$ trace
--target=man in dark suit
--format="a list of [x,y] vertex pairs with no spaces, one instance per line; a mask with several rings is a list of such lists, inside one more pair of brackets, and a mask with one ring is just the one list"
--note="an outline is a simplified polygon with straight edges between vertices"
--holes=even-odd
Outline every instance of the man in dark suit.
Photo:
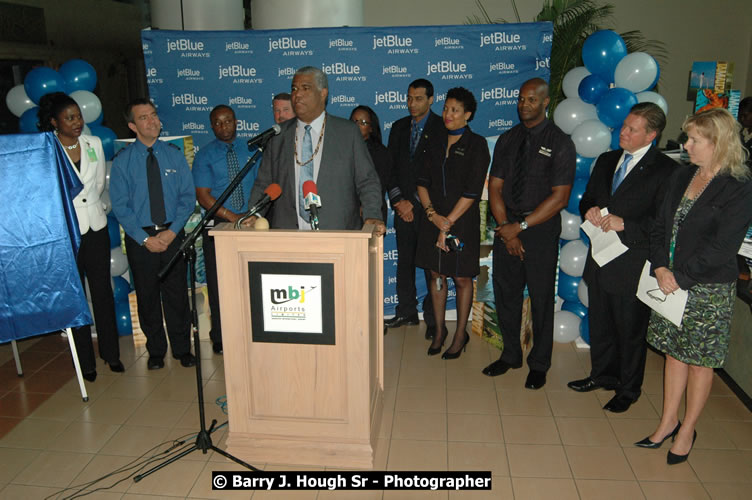
[[[407,105],[410,115],[395,122],[392,127],[388,143],[388,149],[392,159],[393,168],[387,188],[391,206],[395,212],[394,225],[396,233],[398,254],[397,269],[397,287],[398,303],[395,316],[385,322],[385,327],[398,327],[405,324],[414,325],[418,323],[415,275],[416,271],[415,260],[420,225],[426,220],[417,195],[416,181],[418,173],[425,160],[426,152],[438,148],[446,148],[446,131],[441,117],[431,111],[434,91],[432,83],[425,79],[419,79],[412,82],[408,88]],[[430,293],[427,293],[423,303],[424,320],[427,326],[425,337],[432,339],[435,327]],[[424,271],[427,285],[430,280],[430,271]]]
[[357,125],[349,120],[336,117],[325,112],[328,90],[327,77],[320,69],[308,66],[299,69],[292,79],[292,102],[297,119],[290,119],[281,124],[281,133],[271,139],[264,153],[262,162],[251,193],[251,204],[255,204],[263,197],[265,189],[272,183],[280,184],[283,193],[269,207],[267,214],[271,228],[294,229],[311,229],[309,215],[305,210],[302,187],[306,179],[316,182],[321,202],[318,215],[320,229],[341,230],[358,230],[365,224],[375,224],[377,234],[384,234],[385,226],[381,218],[381,184]]
[[[655,103],[641,103],[634,106],[623,123],[620,134],[620,149],[602,154],[597,160],[579,207],[585,218],[604,231],[616,231],[628,251],[601,267],[592,259],[592,251],[588,256],[583,276],[588,286],[589,318],[591,341],[591,373],[587,378],[570,382],[568,386],[577,392],[588,392],[600,388],[616,391],[616,395],[604,406],[606,410],[617,413],[626,411],[640,396],[646,357],[646,345],[645,341],[650,309],[635,296],[641,272],[649,253],[649,234],[652,223],[665,194],[665,184],[675,165],[674,161],[660,152],[652,143],[664,128],[666,121],[663,111]],[[608,209],[608,215],[600,214],[603,207]]]

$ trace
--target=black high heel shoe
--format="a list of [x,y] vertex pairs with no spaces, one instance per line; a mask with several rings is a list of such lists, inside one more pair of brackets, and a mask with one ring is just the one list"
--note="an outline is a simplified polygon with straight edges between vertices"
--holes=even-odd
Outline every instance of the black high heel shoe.
[[442,336],[442,340],[440,346],[436,348],[429,346],[427,353],[428,356],[433,356],[441,352],[447,336],[448,336],[448,331],[446,327],[443,327]]
[[664,442],[669,438],[671,438],[673,442],[681,426],[681,422],[679,421],[673,431],[667,435],[659,442],[654,442],[649,439],[649,436],[640,441],[634,443],[635,446],[640,447],[654,449],[660,448]]
[[[692,448],[690,447],[690,451],[683,455],[679,455],[672,453],[669,449],[667,456],[667,465],[674,465],[682,463],[687,461],[690,452]],[[697,433],[698,432],[694,431],[692,443],[692,447],[694,444],[697,437]]]
[[465,331],[465,340],[463,344],[460,349],[453,353],[450,353],[448,348],[442,355],[442,359],[446,360],[450,360],[459,358],[462,353],[466,350],[466,347],[469,342],[469,334]]

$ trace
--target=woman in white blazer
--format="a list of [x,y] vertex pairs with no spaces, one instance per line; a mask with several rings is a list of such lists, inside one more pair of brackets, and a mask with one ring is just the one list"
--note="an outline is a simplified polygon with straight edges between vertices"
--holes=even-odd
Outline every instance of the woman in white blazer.
[[[77,259],[82,284],[87,276],[97,332],[100,355],[113,372],[123,372],[124,368],[120,360],[114,302],[110,276],[110,243],[105,210],[101,198],[105,182],[105,159],[101,141],[98,137],[81,134],[85,124],[79,107],[72,98],[61,92],[44,95],[40,100],[38,114],[40,131],[54,131],[83,185],[83,190],[73,199],[81,235],[81,243]],[[79,360],[84,378],[93,382],[96,378],[96,366],[90,325],[72,329]]]

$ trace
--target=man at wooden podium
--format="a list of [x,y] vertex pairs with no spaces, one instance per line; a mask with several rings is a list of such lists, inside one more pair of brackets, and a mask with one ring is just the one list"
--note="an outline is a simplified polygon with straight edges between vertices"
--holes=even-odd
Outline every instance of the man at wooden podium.
[[[253,206],[263,198],[265,189],[272,183],[280,184],[283,193],[262,214],[267,216],[271,229],[311,229],[310,215],[305,209],[303,185],[306,181],[315,181],[322,205],[318,210],[319,228],[325,230],[358,230],[365,224],[376,224],[376,235],[383,235],[386,229],[381,217],[382,193],[379,179],[359,130],[351,121],[328,114],[325,110],[328,94],[327,76],[318,68],[307,66],[298,69],[293,78],[291,90],[293,108],[298,118],[281,123],[281,133],[270,140],[264,153],[262,163],[251,193],[250,201]],[[247,223],[253,224],[256,217],[251,217]]]

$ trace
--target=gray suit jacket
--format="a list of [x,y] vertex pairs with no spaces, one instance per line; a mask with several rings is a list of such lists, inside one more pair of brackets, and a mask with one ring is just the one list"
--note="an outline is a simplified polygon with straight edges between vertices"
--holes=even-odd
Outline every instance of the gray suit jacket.
[[[359,230],[362,226],[362,220],[370,218],[381,220],[381,185],[364,141],[356,125],[350,121],[327,113],[319,172],[316,182],[322,206],[319,210],[319,224],[321,229],[336,230]],[[271,139],[263,155],[263,159],[251,193],[250,204],[254,204],[262,198],[264,190],[272,183],[279,184],[283,192],[270,206],[263,214],[269,219],[270,227],[277,229],[298,229],[296,207],[297,187],[295,183],[295,167],[294,150],[296,119],[292,119],[281,124],[281,133]],[[363,210],[363,219],[360,214],[361,205]]]

